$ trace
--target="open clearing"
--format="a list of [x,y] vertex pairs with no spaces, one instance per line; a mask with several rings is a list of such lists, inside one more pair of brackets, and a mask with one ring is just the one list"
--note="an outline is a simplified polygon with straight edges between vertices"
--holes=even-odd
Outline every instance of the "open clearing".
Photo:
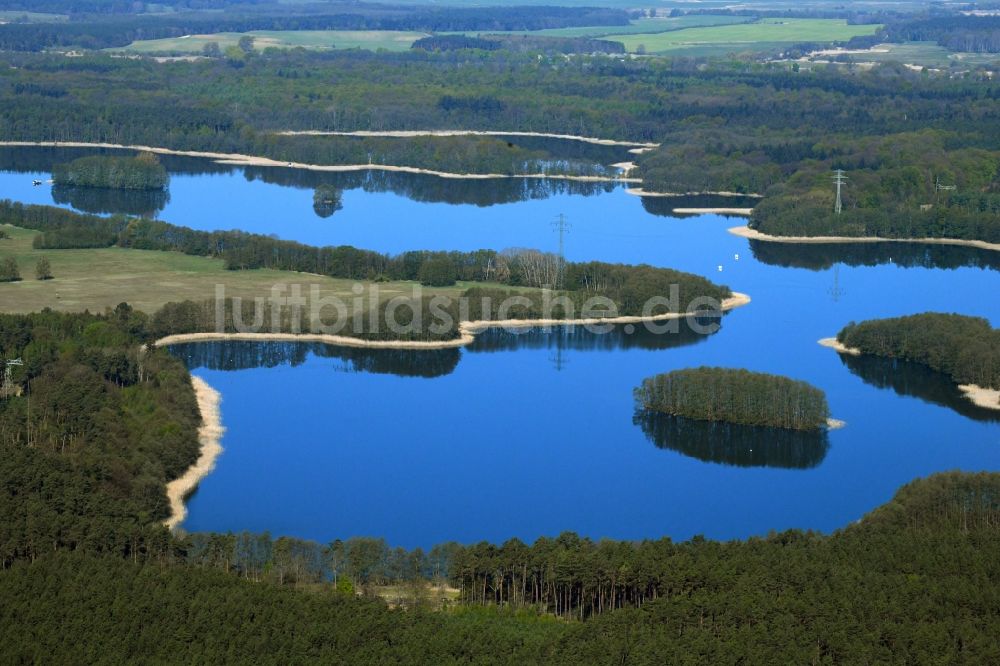
[[216,42],[222,50],[236,45],[242,36],[254,37],[254,46],[257,51],[269,48],[303,48],[314,50],[347,49],[358,48],[372,50],[404,51],[409,49],[413,42],[428,35],[420,32],[396,31],[318,31],[254,31],[242,33],[222,33],[184,36],[176,38],[137,41],[121,49],[108,49],[136,53],[171,53],[200,54],[207,43]]
[[771,18],[752,23],[702,27],[659,33],[635,34],[608,38],[624,44],[628,52],[666,53],[709,51],[730,51],[767,49],[775,45],[809,42],[833,42],[846,41],[856,36],[873,34],[880,26],[874,25],[848,25],[845,19],[795,19]]
[[[353,297],[353,281],[294,272],[263,269],[240,271],[226,270],[221,259],[185,255],[178,252],[152,251],[117,248],[50,250],[32,249],[32,239],[38,232],[4,225],[0,226],[11,238],[0,239],[0,259],[10,256],[17,258],[22,282],[0,283],[0,311],[7,313],[37,311],[46,307],[62,311],[100,311],[126,301],[142,311],[153,312],[168,301],[214,299],[216,284],[225,285],[225,295],[248,298],[269,296],[274,284],[300,284],[303,295],[309,296],[311,285],[318,285],[322,296],[336,295],[346,300]],[[411,295],[415,282],[386,282],[377,284],[382,299],[400,295]],[[35,279],[35,266],[40,256],[48,257],[54,280],[40,281]],[[457,296],[470,285],[460,283],[448,288],[423,288],[424,295],[443,294]]]

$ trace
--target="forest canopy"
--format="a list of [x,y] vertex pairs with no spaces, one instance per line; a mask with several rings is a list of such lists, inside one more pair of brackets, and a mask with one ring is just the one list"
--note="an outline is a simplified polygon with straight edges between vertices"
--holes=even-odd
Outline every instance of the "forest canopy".
[[647,378],[634,392],[637,403],[643,409],[686,418],[797,430],[815,430],[825,426],[829,417],[827,401],[822,391],[804,382],[784,377],[738,369],[702,367],[693,369],[681,369]]
[[849,324],[837,334],[837,340],[845,346],[859,350],[864,353],[916,362],[948,375],[958,384],[971,384],[992,389],[1000,389],[1000,330],[994,329],[987,319],[956,314],[924,313],[904,317],[881,319]]
[[78,158],[68,163],[55,165],[52,174],[54,183],[59,186],[103,188],[130,190],[166,190],[169,180],[168,173],[153,153],[144,152],[134,157],[99,155]]

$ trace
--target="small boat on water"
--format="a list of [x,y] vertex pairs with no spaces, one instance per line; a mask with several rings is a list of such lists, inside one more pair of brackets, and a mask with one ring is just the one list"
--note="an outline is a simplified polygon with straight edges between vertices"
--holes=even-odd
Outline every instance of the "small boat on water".
[[33,186],[38,186],[42,185],[42,181],[37,179],[34,179],[32,182]]

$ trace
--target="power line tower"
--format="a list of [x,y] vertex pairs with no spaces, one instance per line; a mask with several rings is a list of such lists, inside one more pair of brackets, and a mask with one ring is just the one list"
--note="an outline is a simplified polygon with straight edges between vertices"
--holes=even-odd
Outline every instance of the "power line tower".
[[839,277],[839,264],[834,265],[834,278],[833,285],[828,289],[828,293],[831,295],[833,302],[839,302],[840,298],[846,294],[846,290],[841,287]]
[[935,186],[937,191],[953,191],[957,189],[957,185],[945,185],[941,183],[940,176],[936,177],[936,182]]
[[565,235],[568,231],[571,225],[567,224],[564,214],[560,213],[552,225],[557,231],[559,236],[558,245],[558,259],[556,289],[562,289],[563,283],[565,260],[564,252],[565,246]]
[[833,178],[833,180],[836,185],[836,194],[835,213],[839,215],[842,211],[842,205],[841,188],[846,182],[847,178],[842,169],[836,169]]
[[15,366],[24,366],[22,359],[17,358],[5,361],[5,368],[4,372],[3,383],[0,387],[0,398],[6,398],[15,394],[16,390],[12,376],[12,368]]

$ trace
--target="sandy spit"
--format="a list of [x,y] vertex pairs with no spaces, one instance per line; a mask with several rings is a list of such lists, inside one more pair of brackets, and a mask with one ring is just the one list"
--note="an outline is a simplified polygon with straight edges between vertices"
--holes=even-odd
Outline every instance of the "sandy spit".
[[726,197],[743,197],[759,199],[764,195],[753,193],[748,194],[728,191],[696,191],[679,193],[669,192],[660,192],[648,191],[641,188],[628,188],[626,192],[635,196],[648,197],[672,197],[701,196],[708,195]]
[[679,214],[714,214],[731,215],[750,216],[752,212],[753,208],[737,208],[733,207],[729,208],[720,207],[716,208],[676,208],[672,211]]
[[838,243],[863,243],[884,242],[919,243],[966,246],[995,251],[1000,251],[1000,243],[990,243],[985,241],[941,238],[909,238],[905,239],[873,237],[809,236],[776,236],[763,233],[745,226],[739,226],[728,229],[731,234],[749,239],[773,242],[815,244]]
[[0,146],[53,147],[82,148],[101,148],[135,150],[159,154],[195,157],[209,159],[221,164],[240,166],[277,167],[329,172],[350,172],[372,170],[430,175],[443,178],[464,179],[496,179],[500,178],[543,179],[585,182],[613,182],[640,183],[641,179],[624,177],[620,175],[606,176],[585,176],[554,174],[480,174],[448,172],[414,167],[377,164],[331,165],[321,165],[282,161],[264,157],[240,154],[177,150],[159,147],[127,144],[76,142],[36,142],[9,141],[0,142]]
[[[667,313],[648,317],[636,316],[624,316],[607,318],[504,320],[487,320],[462,322],[459,327],[460,336],[456,339],[440,341],[366,340],[346,336],[308,333],[297,334],[285,333],[225,333],[211,332],[170,335],[153,342],[157,347],[175,344],[216,341],[263,341],[316,342],[338,346],[381,349],[431,350],[463,347],[473,342],[477,333],[486,329],[499,327],[508,328],[527,328],[543,326],[621,324],[631,324],[660,321],[688,317],[695,313]],[[721,310],[725,312],[748,304],[751,300],[748,295],[733,291],[732,297],[722,300]]]
[[490,130],[486,131],[466,130],[404,130],[382,131],[337,131],[306,130],[302,131],[280,131],[275,134],[289,136],[339,136],[408,138],[428,136],[444,137],[461,136],[515,136],[548,138],[570,140],[593,144],[609,146],[626,146],[649,149],[659,147],[659,143],[630,142],[577,135],[520,131],[508,131]]
[[959,388],[969,400],[980,407],[997,410],[1000,410],[1000,390],[996,390],[990,389],[976,385],[966,384],[958,386]]
[[832,430],[840,429],[846,426],[846,421],[838,419],[832,418],[827,418],[827,429]]
[[197,486],[200,481],[211,472],[217,459],[223,450],[220,441],[225,429],[222,425],[220,408],[221,394],[201,379],[192,375],[191,379],[202,421],[198,434],[201,447],[199,458],[182,476],[168,483],[166,489],[171,509],[171,515],[163,524],[172,530],[181,524],[188,514],[184,500]]
[[854,355],[860,355],[861,351],[855,348],[846,347],[838,341],[836,337],[827,337],[819,340],[818,343],[823,346],[833,349],[840,353]]

